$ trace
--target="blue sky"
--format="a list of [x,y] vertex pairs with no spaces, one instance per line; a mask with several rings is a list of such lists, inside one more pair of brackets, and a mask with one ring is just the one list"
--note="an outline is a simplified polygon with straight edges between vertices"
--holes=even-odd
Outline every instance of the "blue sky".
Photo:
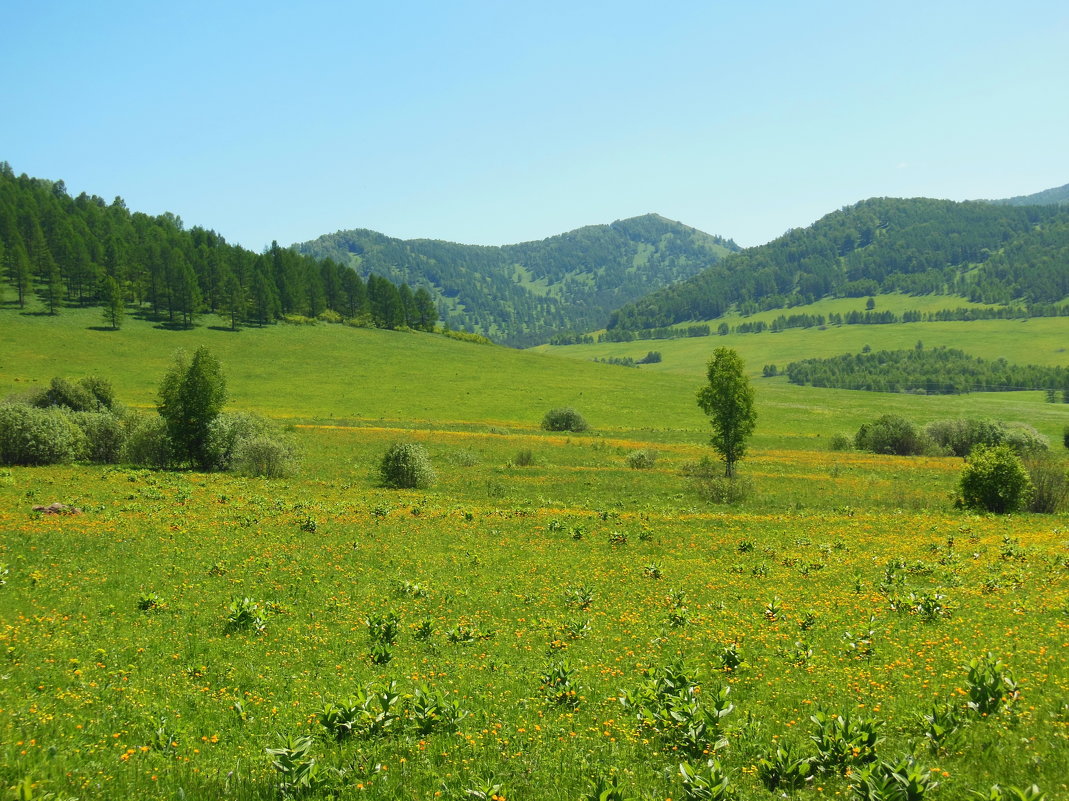
[[517,242],[654,211],[746,245],[759,244],[842,206],[871,196],[928,196],[962,199],[1026,194],[1069,182],[1069,5],[1064,0],[883,2],[474,2],[64,2],[5,0],[0,9],[3,114],[0,118],[0,159],[33,176],[65,180],[70,191],[124,197],[131,210],[173,213],[257,251],[274,239],[286,245],[340,229],[362,227],[405,238],[426,237],[481,244]]

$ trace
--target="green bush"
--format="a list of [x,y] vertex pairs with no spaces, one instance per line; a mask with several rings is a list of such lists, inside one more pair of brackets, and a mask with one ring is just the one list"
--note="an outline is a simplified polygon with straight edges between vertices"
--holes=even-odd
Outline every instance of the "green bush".
[[163,470],[170,469],[176,460],[165,420],[156,414],[149,416],[137,416],[130,419],[123,451],[122,461],[139,466]]
[[85,436],[66,411],[56,408],[39,408],[17,403],[0,404],[0,463],[7,465],[43,465],[69,463],[84,456],[86,445]]
[[380,478],[383,486],[393,488],[413,488],[424,489],[430,487],[437,478],[426,451],[421,445],[412,443],[394,443],[387,451],[382,460],[379,470]]
[[1002,514],[1013,512],[1026,507],[1030,501],[1034,490],[1029,476],[1017,454],[1007,445],[993,447],[977,446],[970,455],[960,477],[957,504],[965,508]]
[[232,460],[232,468],[241,475],[279,478],[293,476],[298,472],[299,462],[295,449],[280,436],[260,435],[241,440],[236,446]]
[[1069,426],[1066,426],[1063,432],[1063,444],[1066,449],[1069,449]]
[[1053,514],[1063,508],[1069,496],[1069,475],[1066,470],[1066,465],[1051,455],[1043,453],[1033,453],[1026,456],[1023,461],[1024,466],[1027,471],[1033,487],[1033,492],[1028,505],[1029,511],[1036,513]]
[[117,406],[111,384],[105,379],[95,376],[88,376],[74,383],[62,377],[55,377],[51,380],[49,388],[34,394],[31,401],[33,405],[41,408],[60,407],[75,411],[91,412],[113,410]]
[[71,419],[83,432],[86,443],[84,455],[89,461],[100,464],[114,464],[121,461],[126,437],[126,430],[118,417],[108,412],[75,412],[70,414]]
[[549,410],[545,415],[540,426],[545,430],[554,431],[584,432],[588,430],[589,426],[581,414],[571,407],[563,407]]
[[536,462],[535,457],[531,449],[521,449],[515,456],[512,461],[513,466],[523,467],[534,466]]
[[720,504],[737,504],[751,497],[754,492],[754,484],[750,478],[736,475],[731,477],[718,475],[708,478],[694,478],[694,488],[699,496],[705,501]]
[[1049,449],[1049,440],[1030,425],[1023,423],[1015,422],[1007,425],[1003,443],[1022,456],[1044,452]]
[[1003,443],[1006,433],[1004,425],[994,421],[974,418],[970,419],[956,419],[935,421],[927,425],[924,430],[926,435],[951,454],[965,458],[976,445],[995,446]]
[[932,441],[911,422],[899,416],[893,415],[884,415],[872,423],[863,425],[854,438],[857,449],[880,454],[901,455],[920,455],[931,449]]
[[837,433],[832,435],[829,441],[829,450],[834,451],[849,451],[853,446],[853,442],[848,435],[841,433]]
[[653,449],[641,449],[632,452],[626,456],[626,460],[629,467],[633,469],[648,469],[653,468],[659,456],[658,450]]
[[254,414],[242,412],[219,413],[209,424],[207,451],[209,469],[225,471],[233,468],[237,450],[243,442],[262,437],[269,436],[272,432],[272,424],[266,419]]

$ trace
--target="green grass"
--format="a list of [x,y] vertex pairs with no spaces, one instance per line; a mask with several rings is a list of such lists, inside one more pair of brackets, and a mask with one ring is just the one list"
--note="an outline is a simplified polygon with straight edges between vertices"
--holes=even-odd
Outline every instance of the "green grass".
[[[0,468],[0,634],[0,789],[30,781],[34,799],[278,799],[280,777],[267,753],[285,735],[313,737],[312,754],[322,767],[341,771],[315,799],[472,798],[467,793],[501,783],[505,799],[578,799],[594,774],[616,774],[628,796],[680,799],[679,741],[648,726],[618,700],[644,682],[644,671],[681,657],[700,682],[699,700],[728,685],[736,709],[723,719],[721,757],[741,801],[775,798],[756,777],[759,756],[786,740],[813,756],[811,715],[820,709],[882,720],[882,759],[914,754],[943,784],[931,798],[957,799],[995,784],[1041,785],[1052,800],[1068,797],[1066,615],[1069,610],[1069,523],[1065,515],[998,518],[955,512],[949,501],[962,460],[828,452],[826,438],[890,410],[920,421],[971,413],[1026,422],[1059,436],[1069,406],[1044,404],[1038,393],[923,398],[792,387],[782,379],[757,379],[759,420],[751,451],[739,467],[754,491],[734,507],[703,500],[681,470],[706,453],[707,424],[693,398],[712,345],[789,339],[794,333],[652,343],[643,350],[696,347],[673,371],[635,370],[420,335],[317,326],[241,331],[164,332],[132,319],[117,333],[96,331],[97,313],[68,309],[56,319],[0,311],[0,394],[41,386],[53,375],[110,377],[123,401],[148,407],[175,348],[208,345],[224,363],[235,408],[257,410],[292,423],[305,456],[301,477],[276,481],[92,466]],[[990,651],[1006,660],[1022,696],[985,719],[967,713],[960,738],[933,753],[924,739],[920,714],[939,702],[965,710],[967,662]],[[402,712],[388,733],[334,741],[317,722],[323,706],[396,680]],[[389,491],[376,486],[375,468],[389,444],[400,439],[424,443],[441,478],[427,491]],[[455,732],[418,732],[412,696],[421,683],[468,711]],[[581,435],[550,434],[537,428],[545,409],[566,404],[577,407],[596,429]],[[401,627],[388,662],[374,662],[366,619],[393,612]],[[244,596],[261,604],[265,632],[227,628],[228,605]],[[577,706],[557,703],[541,676],[563,658],[572,669]],[[849,779],[832,769],[795,798],[850,797]],[[81,507],[80,516],[41,516],[30,509],[57,501]],[[910,608],[937,594],[948,611],[928,621]],[[659,451],[652,469],[630,469],[627,454],[647,447]],[[746,662],[735,671],[723,671],[722,650],[738,642]],[[872,630],[872,653],[863,657],[847,643]],[[532,467],[509,464],[525,449],[535,457]],[[574,601],[581,586],[593,595],[588,609]]]
[[[1069,418],[1069,406],[1044,404],[1042,393],[986,393],[949,397],[921,397],[794,387],[782,379],[759,379],[762,364],[860,349],[867,342],[878,348],[912,347],[920,337],[930,346],[944,344],[1019,362],[1031,351],[1037,363],[1066,364],[1064,319],[846,327],[824,331],[796,329],[780,333],[549,348],[549,354],[461,343],[438,336],[327,326],[273,326],[234,333],[202,326],[190,331],[163,332],[144,321],[128,320],[120,332],[93,330],[100,320],[97,311],[71,309],[54,318],[0,311],[0,397],[45,384],[54,376],[107,375],[127,403],[147,407],[154,405],[156,388],[176,349],[208,345],[224,364],[233,406],[299,421],[343,421],[410,426],[536,429],[547,408],[575,406],[598,432],[650,430],[675,441],[702,442],[708,428],[693,399],[712,349],[722,345],[738,349],[757,386],[759,421],[754,444],[770,447],[817,447],[831,432],[856,430],[863,422],[885,413],[900,413],[922,422],[953,416],[978,415],[1033,424],[1049,437],[1058,437]],[[642,356],[650,349],[661,350],[665,361],[635,370],[587,362],[595,356]]]

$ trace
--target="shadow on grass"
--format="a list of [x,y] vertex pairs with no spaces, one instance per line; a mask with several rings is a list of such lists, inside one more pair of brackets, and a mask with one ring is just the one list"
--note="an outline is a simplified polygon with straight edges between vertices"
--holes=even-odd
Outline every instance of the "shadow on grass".
[[104,332],[118,332],[120,329],[107,326],[87,326],[87,330],[93,331]]
[[217,331],[229,333],[240,333],[242,329],[240,328],[234,328],[227,326],[223,326],[213,325],[211,326],[206,326],[207,330]]

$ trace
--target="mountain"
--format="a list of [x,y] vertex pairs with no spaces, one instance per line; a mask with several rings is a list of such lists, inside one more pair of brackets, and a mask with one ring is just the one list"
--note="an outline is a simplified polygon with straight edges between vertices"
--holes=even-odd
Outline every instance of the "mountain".
[[604,326],[611,311],[656,289],[689,278],[740,248],[733,241],[713,236],[653,213],[604,225],[593,225],[538,241],[502,246],[478,246],[426,239],[402,240],[364,229],[341,231],[293,246],[298,253],[333,260],[352,267],[365,278],[375,274],[395,282],[428,289],[437,297],[442,318],[451,327],[474,331],[513,346],[526,346],[546,341],[552,334],[567,330],[584,331]]
[[767,244],[735,253],[691,278],[654,292],[615,311],[607,327],[636,330],[666,326],[685,321],[713,319],[734,307],[745,313],[808,303],[829,295],[857,297],[895,291],[916,294],[939,293],[956,294],[987,303],[1007,303],[1014,298],[1029,303],[1055,303],[1069,295],[1069,208],[1055,205],[1007,205],[979,201],[959,202],[921,198],[909,199],[875,198],[830,213],[805,229],[794,229]]
[[1019,206],[1032,205],[1069,205],[1069,183],[1060,187],[1052,188],[1029,195],[989,201],[994,204]]

